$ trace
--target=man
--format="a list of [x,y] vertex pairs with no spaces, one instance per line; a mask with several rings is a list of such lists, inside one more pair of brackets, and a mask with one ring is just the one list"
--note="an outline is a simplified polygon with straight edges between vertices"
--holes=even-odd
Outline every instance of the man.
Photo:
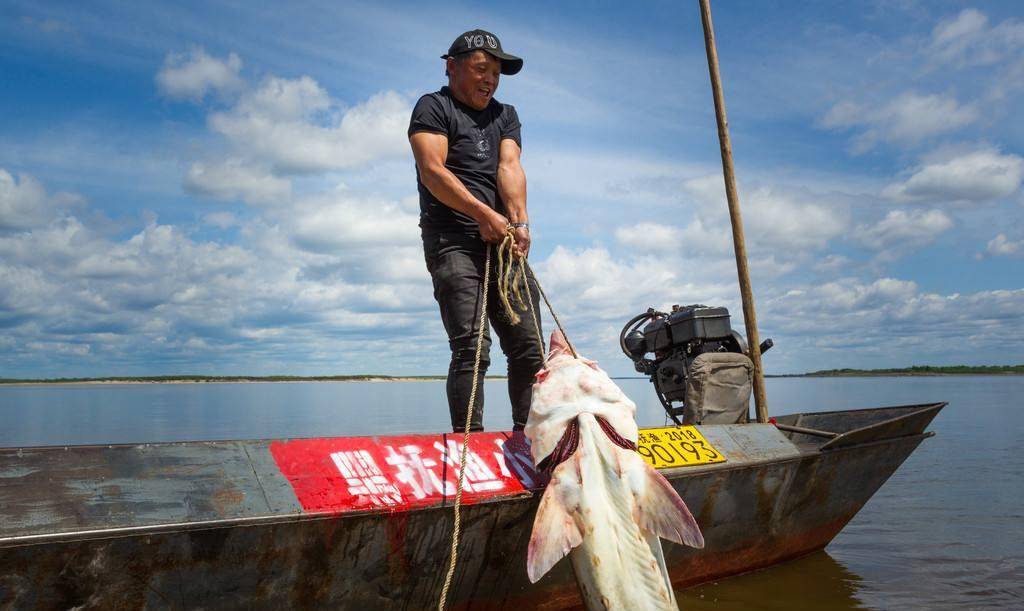
[[[498,335],[502,349],[508,360],[508,388],[512,406],[514,431],[524,428],[529,410],[533,378],[542,365],[542,352],[532,317],[526,314],[513,326],[502,312],[496,284],[497,268],[493,245],[502,241],[509,226],[515,231],[514,254],[525,257],[531,245],[526,203],[526,178],[520,163],[521,143],[519,119],[514,107],[493,99],[501,74],[514,75],[522,68],[523,60],[503,51],[497,36],[482,30],[472,30],[458,37],[444,56],[448,86],[420,98],[413,111],[408,133],[416,163],[421,212],[420,222],[426,262],[451,350],[447,392],[453,430],[462,431],[472,388],[473,367],[481,312],[484,267],[487,248],[492,249],[492,265],[488,295],[488,319]],[[470,423],[471,430],[482,431],[483,379],[489,365],[490,333],[485,328],[476,399]],[[529,280],[534,310],[540,318],[537,285],[531,274]]]

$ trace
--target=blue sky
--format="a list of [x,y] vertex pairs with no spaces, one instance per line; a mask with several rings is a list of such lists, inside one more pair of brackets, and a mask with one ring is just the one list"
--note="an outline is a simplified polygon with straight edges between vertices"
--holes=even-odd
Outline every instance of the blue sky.
[[[622,323],[648,307],[697,302],[728,306],[742,329],[711,96],[696,3],[645,3],[642,11],[627,3],[224,3],[0,2],[0,378],[201,373],[226,374],[443,373],[447,347],[422,259],[413,166],[404,133],[415,98],[444,84],[441,54],[459,32],[478,27],[491,30],[527,62],[521,74],[503,78],[496,97],[517,107],[521,119],[534,246],[530,260],[578,346],[614,374],[631,372],[615,341]],[[1018,2],[915,2],[775,3],[717,1],[713,8],[761,331],[778,346],[764,360],[769,374],[827,368],[1024,362],[1024,120],[1024,14]]]

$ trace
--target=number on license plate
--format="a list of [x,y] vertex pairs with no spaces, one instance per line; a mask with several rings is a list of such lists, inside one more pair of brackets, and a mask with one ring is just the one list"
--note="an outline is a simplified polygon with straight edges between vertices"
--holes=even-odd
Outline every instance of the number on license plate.
[[657,469],[725,462],[726,458],[710,444],[696,428],[691,426],[643,429],[639,431],[638,452],[645,461]]

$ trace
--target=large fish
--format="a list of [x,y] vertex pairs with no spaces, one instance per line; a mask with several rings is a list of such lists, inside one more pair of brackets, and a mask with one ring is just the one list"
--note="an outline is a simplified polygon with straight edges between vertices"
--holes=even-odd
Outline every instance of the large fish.
[[703,537],[689,510],[665,478],[642,460],[635,450],[638,432],[634,404],[593,361],[572,357],[560,332],[551,335],[551,349],[544,368],[537,375],[525,435],[530,439],[532,457],[539,468],[551,470],[551,479],[538,508],[528,549],[527,571],[531,582],[535,582],[568,553],[587,609],[677,609],[659,538],[703,548]]

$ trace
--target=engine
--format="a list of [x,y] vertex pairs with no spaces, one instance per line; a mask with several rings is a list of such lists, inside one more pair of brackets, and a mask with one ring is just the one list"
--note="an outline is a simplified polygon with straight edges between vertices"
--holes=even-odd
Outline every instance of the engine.
[[[728,309],[697,304],[684,306],[675,305],[669,313],[651,309],[632,318],[620,332],[620,347],[633,362],[637,371],[649,377],[666,412],[677,424],[706,423],[745,419],[749,401],[752,366],[747,356],[748,348],[743,337],[731,328]],[[759,347],[761,353],[766,352],[774,343],[768,338]]]

